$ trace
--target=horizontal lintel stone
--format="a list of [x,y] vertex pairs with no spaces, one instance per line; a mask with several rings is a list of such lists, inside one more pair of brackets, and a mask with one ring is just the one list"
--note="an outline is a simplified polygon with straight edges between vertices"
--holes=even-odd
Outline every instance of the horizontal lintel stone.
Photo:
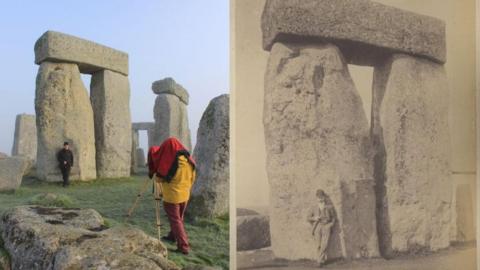
[[446,62],[446,49],[445,22],[439,19],[388,6],[368,0],[267,0],[262,16],[263,48],[269,52],[275,42],[305,42],[326,41],[331,42],[339,47],[349,63],[364,65],[374,65],[378,58],[394,52],[399,52],[424,57],[442,64]]
[[46,31],[37,41],[34,48],[35,54],[35,63],[40,64],[45,61],[54,62],[65,62],[77,64],[81,72],[91,74],[98,71],[106,69],[120,73],[124,75],[128,75],[128,54],[124,52],[90,41],[70,35],[53,31]]

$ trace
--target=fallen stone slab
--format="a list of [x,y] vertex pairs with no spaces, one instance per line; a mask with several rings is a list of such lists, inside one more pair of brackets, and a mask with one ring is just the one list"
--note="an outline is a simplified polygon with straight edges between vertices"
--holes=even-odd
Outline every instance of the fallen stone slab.
[[35,63],[40,64],[45,61],[56,62],[65,62],[74,63],[78,65],[81,72],[91,74],[104,69],[108,69],[120,73],[124,75],[128,75],[128,54],[91,41],[70,35],[54,31],[46,31],[37,41],[34,48],[35,54]]
[[180,269],[172,262],[166,259],[167,249],[161,242],[137,229],[122,227],[106,228],[104,221],[100,214],[92,209],[62,208],[55,208],[36,206],[20,206],[6,211],[0,222],[0,226],[5,248],[10,254],[12,269],[128,269]]
[[0,158],[0,191],[9,191],[18,189],[20,186],[22,181],[22,177],[28,172],[31,167],[32,163],[28,158],[18,156],[16,157],[12,157]]
[[323,41],[327,40],[339,47],[349,63],[372,65],[378,57],[391,52],[401,52],[426,57],[437,62],[444,63],[446,59],[445,23],[441,20],[388,6],[367,0],[267,0],[262,17],[263,49],[270,51],[275,42],[287,42],[300,41],[305,42],[309,40],[318,41]]
[[174,81],[174,79],[170,78],[164,78],[166,79],[159,80],[152,83],[152,89],[155,94],[171,94],[177,96],[181,101],[187,105],[188,105],[189,101],[189,95],[185,88],[179,84]]
[[268,216],[262,215],[246,215],[244,216],[237,216],[237,251],[253,250],[262,248],[267,247],[271,245],[270,237],[269,220]]

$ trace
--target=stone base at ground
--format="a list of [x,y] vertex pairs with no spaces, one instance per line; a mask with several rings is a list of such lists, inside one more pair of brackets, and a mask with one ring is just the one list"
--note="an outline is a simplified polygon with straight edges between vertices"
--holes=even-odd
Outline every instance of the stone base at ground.
[[337,217],[337,221],[332,229],[332,233],[327,253],[328,258],[349,258],[374,257],[379,255],[375,215],[375,196],[373,188],[373,167],[371,159],[373,153],[369,137],[369,125],[364,112],[361,99],[349,74],[346,62],[338,48],[331,44],[308,45],[299,45],[275,43],[272,48],[265,75],[265,91],[264,122],[267,159],[267,171],[270,187],[270,229],[272,249],[276,257],[294,260],[301,259],[318,259],[318,251],[319,244],[312,234],[312,226],[308,221],[309,212],[317,205],[316,189],[323,189],[334,207]]
[[424,247],[430,250],[437,250],[449,246],[449,233],[452,216],[452,187],[450,161],[450,143],[448,123],[448,83],[443,66],[428,60],[399,54],[393,56],[381,66],[375,67],[372,104],[372,132],[376,150],[375,165],[375,174],[377,193],[380,205],[377,214],[381,250],[387,254],[393,251],[409,251]]
[[43,62],[40,66],[37,77],[36,86],[35,108],[36,114],[38,140],[37,159],[37,177],[42,180],[51,181],[63,181],[57,159],[57,153],[63,146],[63,142],[69,141],[74,157],[74,165],[71,171],[71,180],[87,180],[96,178],[95,149],[95,141],[93,113],[87,91],[81,80],[78,67],[74,64]]
[[109,229],[105,227],[103,218],[93,209],[50,208],[37,206],[21,206],[8,210],[3,216],[0,223],[5,247],[11,258],[12,269],[163,269],[175,270],[180,269],[172,262],[166,259],[167,253],[166,247],[156,239],[147,235],[138,229],[119,227]]
[[4,158],[0,158],[0,191],[6,191],[15,190],[19,188],[21,184],[23,175],[27,174],[32,165],[32,161],[25,157],[8,157]]

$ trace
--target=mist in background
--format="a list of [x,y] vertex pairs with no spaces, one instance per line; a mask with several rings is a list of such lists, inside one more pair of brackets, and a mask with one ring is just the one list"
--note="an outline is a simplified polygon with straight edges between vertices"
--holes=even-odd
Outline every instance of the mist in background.
[[[131,95],[130,99],[132,122],[153,122],[153,107],[156,96],[151,90],[152,82],[170,76],[187,89],[190,95],[188,110],[189,124],[192,137],[192,145],[195,144],[198,125],[202,114],[211,99],[229,91],[229,1],[220,0],[198,1],[153,0],[141,1],[114,0],[106,1],[31,1],[4,1],[0,10],[0,23],[2,62],[0,66],[0,151],[10,155],[13,142],[16,115],[22,113],[34,114],[35,82],[38,67],[34,62],[34,43],[47,30],[58,31],[96,42],[125,52],[129,54],[129,76]],[[140,146],[146,151],[148,146],[146,132],[140,132]],[[85,87],[89,89],[91,75],[82,75]]]

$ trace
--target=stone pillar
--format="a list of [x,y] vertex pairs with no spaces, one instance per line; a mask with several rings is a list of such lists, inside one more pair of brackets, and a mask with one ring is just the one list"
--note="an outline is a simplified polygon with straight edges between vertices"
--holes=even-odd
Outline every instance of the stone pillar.
[[37,178],[48,181],[62,181],[61,173],[58,167],[57,152],[62,148],[64,140],[69,142],[74,156],[74,165],[71,172],[71,179],[87,180],[96,178],[95,151],[93,113],[87,92],[80,78],[79,70],[77,64],[55,63],[45,61],[40,65],[36,81],[36,88],[35,107],[38,142],[37,161]]
[[139,146],[139,131],[134,129],[132,129],[132,135],[131,154],[131,174],[137,173],[138,172],[137,167],[137,152],[136,150]]
[[333,228],[328,251],[328,258],[339,258],[375,257],[379,255],[375,216],[373,172],[371,158],[371,144],[369,138],[369,126],[362,105],[361,99],[349,74],[346,62],[338,48],[329,44],[309,45],[301,46],[276,42],[272,47],[266,71],[265,82],[264,124],[267,159],[267,171],[270,187],[270,226],[272,249],[276,257],[294,260],[299,259],[318,259],[317,251],[319,244],[312,234],[312,225],[307,221],[309,210],[317,205],[316,190],[321,188],[326,192],[336,211],[337,221]]
[[169,137],[176,137],[191,152],[191,143],[190,132],[188,122],[187,106],[189,97],[187,91],[180,85],[170,78],[167,78],[162,80],[154,82],[152,85],[153,92],[158,95],[155,102],[154,111],[155,126],[154,126],[152,143],[155,145],[160,145],[163,141]]
[[145,153],[143,149],[144,148],[137,148],[136,151],[136,159],[137,157],[136,163],[137,169],[139,168],[143,168],[147,167],[144,165],[146,164]]
[[97,176],[103,178],[127,177],[130,176],[132,141],[130,110],[129,102],[130,98],[130,93],[128,77],[110,70],[102,70],[93,74],[91,81],[91,101],[94,113],[95,129],[96,160]]
[[379,206],[377,210],[380,243],[381,249],[388,256],[394,251],[406,251],[424,247],[430,250],[435,250],[449,246],[449,231],[452,217],[451,210],[452,187],[450,173],[450,142],[448,124],[448,84],[443,66],[428,60],[400,54],[395,54],[379,66],[375,67],[372,107],[372,134],[376,150],[375,163],[375,174]]
[[197,134],[197,142],[193,154],[196,161],[197,179],[192,189],[191,206],[190,213],[194,216],[212,217],[222,215],[228,213],[229,207],[229,113],[229,95],[225,94],[212,99],[201,118]]
[[37,140],[36,121],[34,115],[20,114],[16,116],[15,128],[14,141],[12,149],[12,156],[24,156],[33,161],[36,159],[37,151]]

